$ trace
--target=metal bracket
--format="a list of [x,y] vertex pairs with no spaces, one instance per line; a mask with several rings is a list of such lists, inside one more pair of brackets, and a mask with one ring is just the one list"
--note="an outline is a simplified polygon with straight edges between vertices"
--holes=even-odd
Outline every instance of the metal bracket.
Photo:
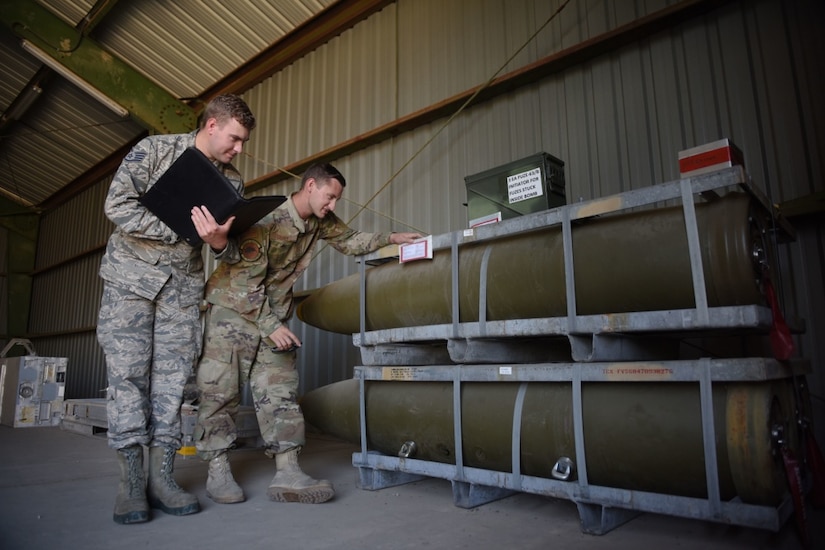
[[36,356],[37,354],[34,350],[31,343],[29,339],[16,338],[12,338],[8,343],[3,349],[0,353],[0,357],[5,358],[7,355],[8,351],[16,345],[20,345],[24,347],[27,351],[27,355]]

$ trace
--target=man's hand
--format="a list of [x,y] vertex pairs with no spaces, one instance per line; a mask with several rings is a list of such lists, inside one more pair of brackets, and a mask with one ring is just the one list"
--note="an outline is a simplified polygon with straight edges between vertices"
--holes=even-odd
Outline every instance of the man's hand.
[[275,348],[279,351],[287,351],[295,347],[301,347],[301,343],[295,334],[291,332],[287,326],[283,325],[276,329],[273,333],[269,335],[270,340],[275,344]]
[[220,252],[224,250],[228,242],[228,234],[235,217],[230,217],[223,225],[219,224],[211,214],[206,206],[194,206],[191,211],[191,217],[193,224],[202,240],[212,248],[216,252]]
[[390,234],[390,240],[389,238],[391,244],[408,244],[414,241],[423,237],[421,234],[414,232],[402,232],[394,233],[396,232]]

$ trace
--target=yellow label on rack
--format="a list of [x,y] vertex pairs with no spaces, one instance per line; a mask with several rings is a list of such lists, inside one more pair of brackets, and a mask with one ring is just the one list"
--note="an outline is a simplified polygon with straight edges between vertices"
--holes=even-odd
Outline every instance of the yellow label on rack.
[[414,369],[410,367],[386,367],[382,369],[382,380],[414,380]]

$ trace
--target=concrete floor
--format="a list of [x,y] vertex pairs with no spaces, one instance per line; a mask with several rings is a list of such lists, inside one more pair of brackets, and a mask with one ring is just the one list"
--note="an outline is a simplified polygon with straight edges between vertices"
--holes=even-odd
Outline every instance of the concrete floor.
[[[118,473],[114,452],[108,449],[103,435],[83,435],[55,428],[12,428],[0,425],[0,549],[116,549],[149,548],[246,549],[273,548],[278,550],[448,548],[588,549],[691,548],[713,549],[802,548],[792,517],[779,533],[646,513],[602,536],[582,534],[577,509],[573,502],[523,493],[472,509],[453,506],[451,486],[447,480],[431,479],[372,492],[356,488],[357,471],[352,465],[353,445],[319,435],[311,436],[302,456],[303,469],[315,477],[326,477],[334,483],[338,495],[332,501],[318,505],[272,503],[265,492],[275,466],[258,448],[240,449],[232,454],[233,472],[247,494],[247,502],[221,506],[205,497],[206,464],[196,458],[177,457],[176,480],[199,497],[203,511],[187,517],[171,517],[155,510],[151,522],[126,526],[115,524],[111,518]],[[825,548],[825,510],[806,510],[815,548]]]

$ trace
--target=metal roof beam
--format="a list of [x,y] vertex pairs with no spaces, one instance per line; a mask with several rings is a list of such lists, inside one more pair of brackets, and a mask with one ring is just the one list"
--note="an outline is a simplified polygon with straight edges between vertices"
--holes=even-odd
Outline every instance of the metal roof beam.
[[197,122],[197,113],[188,105],[177,99],[122,60],[114,56],[81,31],[72,27],[33,0],[0,0],[0,22],[6,26],[18,37],[26,40],[54,60],[56,69],[64,68],[127,110],[133,118],[153,133],[181,133],[195,129]]

